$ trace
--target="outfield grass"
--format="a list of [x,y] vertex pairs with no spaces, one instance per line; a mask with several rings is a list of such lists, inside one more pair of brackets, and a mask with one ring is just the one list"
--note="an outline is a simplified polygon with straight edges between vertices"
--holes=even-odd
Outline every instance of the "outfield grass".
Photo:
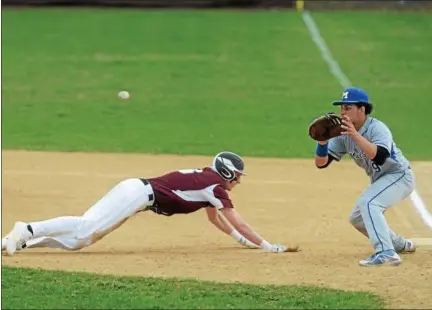
[[[6,25],[3,36],[4,46],[3,56],[4,146],[10,148],[52,149],[69,150],[212,154],[222,149],[232,149],[244,154],[277,156],[305,156],[306,126],[317,111],[313,108],[322,97],[320,93],[304,95],[314,74],[327,77],[314,86],[314,91],[330,95],[338,91],[338,87],[327,75],[327,68],[319,57],[299,16],[293,13],[238,13],[146,11],[55,10],[17,11],[5,10],[3,20]],[[118,102],[116,95],[121,88],[130,91],[133,99],[129,103]],[[314,72],[302,69],[314,67]],[[302,124],[297,129],[291,124]]]
[[383,304],[382,299],[373,294],[365,293],[346,292],[335,290],[301,286],[263,286],[239,284],[226,284],[191,280],[104,276],[84,273],[74,273],[58,271],[48,271],[20,268],[2,267],[2,309],[47,309],[51,308],[60,309],[87,309],[91,308],[134,309],[150,308],[155,309],[203,308],[208,309],[270,309],[279,308],[289,309],[351,308],[364,309],[381,308]]
[[[322,59],[299,15],[293,12],[211,12],[62,9],[40,10],[20,10],[4,9],[3,14],[3,148],[197,154],[213,154],[222,149],[230,149],[246,155],[288,157],[313,157],[313,143],[307,135],[307,127],[314,116],[334,109],[329,102],[340,97],[341,89]],[[430,159],[432,134],[427,127],[427,118],[432,110],[429,100],[432,67],[429,58],[432,42],[428,39],[431,30],[430,15],[387,13],[368,19],[366,13],[346,13],[313,13],[324,35],[343,69],[353,82],[366,87],[377,107],[377,116],[389,122],[402,149],[412,159]],[[115,95],[122,89],[130,91],[133,98],[128,102],[120,102]]]

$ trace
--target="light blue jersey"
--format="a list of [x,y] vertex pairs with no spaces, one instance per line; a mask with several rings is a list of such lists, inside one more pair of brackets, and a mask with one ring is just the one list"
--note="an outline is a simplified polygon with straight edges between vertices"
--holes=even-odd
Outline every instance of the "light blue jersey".
[[383,122],[371,117],[367,117],[366,121],[360,129],[359,133],[370,142],[387,149],[390,155],[383,164],[379,166],[366,156],[362,150],[358,147],[350,137],[346,136],[340,136],[330,139],[328,148],[328,152],[338,161],[346,154],[348,153],[358,166],[364,169],[366,173],[370,178],[372,183],[379,179],[383,174],[402,172],[406,170],[409,166],[409,162],[404,156],[393,140],[392,134],[388,127]]
[[[343,92],[341,99],[333,102],[333,106],[355,105],[363,108],[366,116],[365,122],[358,132],[368,141],[387,150],[389,155],[382,165],[378,165],[367,157],[364,153],[347,134],[330,139],[328,146],[328,153],[338,161],[347,153],[358,166],[362,168],[370,178],[371,182],[358,198],[350,216],[350,223],[360,232],[369,238],[375,250],[375,254],[359,262],[361,266],[383,265],[387,264],[396,265],[400,264],[401,260],[397,253],[416,250],[414,244],[391,230],[384,216],[384,212],[408,197],[413,191],[415,187],[415,178],[409,163],[393,140],[392,133],[384,123],[368,115],[373,111],[373,106],[366,91],[358,87],[348,87]],[[350,111],[345,107],[341,107],[341,111]]]

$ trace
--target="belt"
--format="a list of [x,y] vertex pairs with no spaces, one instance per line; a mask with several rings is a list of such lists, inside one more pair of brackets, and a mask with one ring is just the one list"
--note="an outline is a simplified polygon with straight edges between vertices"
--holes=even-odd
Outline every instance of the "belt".
[[[157,214],[161,214],[166,216],[170,216],[173,214],[171,214],[159,209],[159,205],[155,198],[154,194],[149,194],[149,202],[153,203],[152,204],[152,205],[146,207],[143,211],[151,210],[153,212]],[[140,179],[146,187],[147,186],[151,186],[150,182],[148,180],[144,179]]]
[[[151,202],[154,206],[155,202],[155,197],[153,193],[148,195],[149,202]],[[151,186],[150,182],[148,180],[140,178],[140,179],[146,187],[147,186]]]

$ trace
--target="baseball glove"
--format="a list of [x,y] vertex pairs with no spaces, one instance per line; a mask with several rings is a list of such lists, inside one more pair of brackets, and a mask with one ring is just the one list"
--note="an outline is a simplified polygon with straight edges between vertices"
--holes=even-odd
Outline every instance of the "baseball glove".
[[343,130],[341,127],[342,123],[342,118],[332,112],[326,114],[316,118],[309,126],[309,134],[311,138],[317,141],[325,141],[337,136],[340,136]]

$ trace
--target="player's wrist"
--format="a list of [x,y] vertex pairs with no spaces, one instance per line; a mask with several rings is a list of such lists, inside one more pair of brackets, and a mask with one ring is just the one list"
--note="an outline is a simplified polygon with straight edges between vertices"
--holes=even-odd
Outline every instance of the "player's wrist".
[[364,139],[364,137],[357,131],[356,131],[351,135],[351,139],[359,141],[358,140]]
[[231,236],[237,241],[241,243],[242,239],[245,239],[237,230],[233,229],[232,233],[231,231]]
[[316,152],[315,152],[318,157],[324,157],[328,156],[328,143],[325,144],[317,143],[316,150]]
[[253,248],[257,248],[258,246],[239,233],[238,231],[234,229],[231,233],[231,236],[237,241],[241,244],[245,246]]

